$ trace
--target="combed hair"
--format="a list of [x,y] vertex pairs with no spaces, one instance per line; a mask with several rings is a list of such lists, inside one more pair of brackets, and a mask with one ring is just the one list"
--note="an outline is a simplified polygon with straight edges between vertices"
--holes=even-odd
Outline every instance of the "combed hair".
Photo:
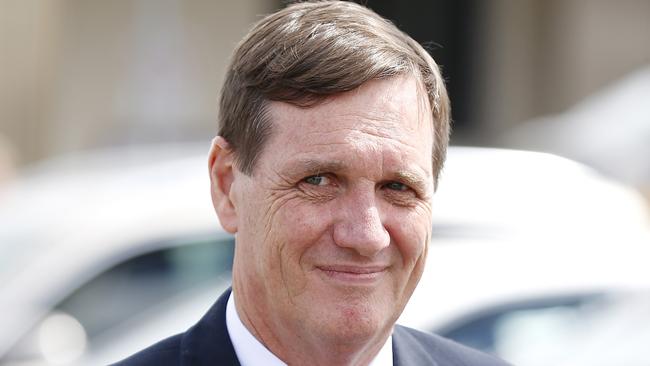
[[449,100],[439,68],[429,54],[415,41],[391,23],[369,9],[354,3],[342,1],[298,2],[266,17],[257,23],[235,49],[221,93],[219,116],[219,134],[228,141],[235,156],[235,163],[242,172],[250,175],[272,127],[267,112],[268,101],[281,101],[307,108],[330,96],[357,88],[367,81],[408,74],[415,76],[426,95],[433,115],[434,126],[433,171],[436,182],[445,159],[450,129],[450,111]]

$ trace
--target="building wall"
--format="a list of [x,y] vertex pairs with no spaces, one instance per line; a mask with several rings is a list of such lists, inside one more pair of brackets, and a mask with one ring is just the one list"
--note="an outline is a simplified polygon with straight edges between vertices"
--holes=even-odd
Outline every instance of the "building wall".
[[53,155],[82,149],[115,145],[210,138],[216,131],[216,106],[217,94],[228,58],[235,45],[253,22],[276,7],[276,2],[262,0],[228,1],[196,0],[52,0],[46,1],[20,0],[0,0],[0,130],[15,148],[20,165]]
[[497,133],[511,126],[540,115],[561,112],[602,87],[627,74],[650,63],[650,1],[644,0],[493,0],[483,3],[483,22],[478,33],[482,35],[478,46],[483,59],[476,63],[480,79],[476,86],[479,90],[480,105],[477,109],[476,118],[483,119],[480,130],[488,134]]

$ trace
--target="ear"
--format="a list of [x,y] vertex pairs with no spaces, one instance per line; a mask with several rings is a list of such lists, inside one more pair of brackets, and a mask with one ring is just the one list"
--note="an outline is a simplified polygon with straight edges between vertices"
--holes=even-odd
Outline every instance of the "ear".
[[233,234],[237,232],[237,228],[238,218],[236,208],[231,198],[231,190],[234,179],[234,155],[227,141],[222,136],[218,136],[213,139],[209,155],[208,163],[211,185],[211,193],[213,205],[223,228],[228,232]]

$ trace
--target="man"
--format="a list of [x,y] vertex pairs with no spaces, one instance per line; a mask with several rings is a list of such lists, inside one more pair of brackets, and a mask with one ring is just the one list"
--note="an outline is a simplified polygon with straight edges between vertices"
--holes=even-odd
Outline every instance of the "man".
[[421,277],[431,234],[431,200],[444,159],[449,133],[449,102],[438,67],[422,47],[387,21],[362,6],[345,2],[296,3],[260,21],[235,50],[221,95],[219,136],[214,139],[209,159],[213,203],[223,228],[236,235],[232,292],[227,291],[200,322],[186,332],[163,341],[123,361],[121,365],[497,365],[503,362],[443,339],[394,325]]

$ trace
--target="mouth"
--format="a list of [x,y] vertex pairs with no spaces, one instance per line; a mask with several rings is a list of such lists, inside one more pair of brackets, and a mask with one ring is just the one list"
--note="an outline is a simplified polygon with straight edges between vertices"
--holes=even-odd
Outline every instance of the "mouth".
[[388,267],[386,266],[360,266],[338,265],[327,265],[325,266],[317,266],[316,268],[327,278],[331,280],[348,284],[371,284],[379,280],[386,272]]

